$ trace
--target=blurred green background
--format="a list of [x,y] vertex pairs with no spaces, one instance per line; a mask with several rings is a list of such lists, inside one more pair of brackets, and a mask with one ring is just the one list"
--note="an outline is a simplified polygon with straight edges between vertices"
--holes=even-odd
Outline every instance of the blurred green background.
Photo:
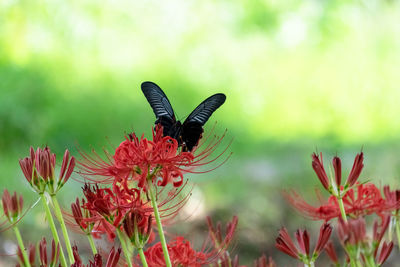
[[[0,189],[16,190],[24,194],[27,204],[32,204],[37,197],[28,187],[19,168],[18,159],[28,155],[29,146],[50,146],[60,160],[66,147],[79,157],[76,149],[78,144],[83,150],[108,148],[119,143],[126,132],[132,131],[149,136],[155,117],[140,89],[141,82],[148,80],[156,82],[166,92],[179,118],[184,118],[196,105],[213,93],[224,92],[228,100],[210,119],[205,132],[217,121],[217,132],[222,133],[227,127],[226,143],[233,139],[230,150],[234,153],[228,162],[214,172],[189,176],[196,184],[190,217],[178,222],[178,228],[189,239],[203,240],[206,215],[225,221],[235,214],[239,216],[239,231],[232,254],[240,254],[242,264],[250,263],[263,253],[272,255],[278,263],[293,265],[292,261],[273,247],[280,226],[285,225],[292,231],[303,226],[313,229],[315,241],[319,223],[310,223],[291,209],[281,196],[281,190],[294,188],[312,200],[315,188],[321,188],[311,168],[310,154],[317,150],[323,152],[327,161],[337,154],[342,157],[346,176],[356,153],[363,149],[366,155],[363,179],[372,179],[378,184],[399,185],[400,83],[400,30],[398,26],[400,7],[399,1],[365,0],[326,1],[272,0],[134,1],[34,1],[2,0],[0,5]],[[36,242],[45,232],[42,211],[36,206],[22,221],[26,242]],[[81,184],[71,180],[60,193],[65,210],[79,193]],[[11,231],[0,233],[0,254],[10,253],[14,239]],[[172,229],[171,234],[180,231]]]

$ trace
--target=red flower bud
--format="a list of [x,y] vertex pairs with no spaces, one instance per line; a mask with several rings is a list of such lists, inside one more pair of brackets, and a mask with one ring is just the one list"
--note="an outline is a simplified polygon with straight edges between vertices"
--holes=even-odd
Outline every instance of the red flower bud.
[[312,160],[312,166],[320,181],[324,188],[329,191],[329,180],[324,168],[323,163],[322,157],[322,153],[320,154],[321,160],[314,152],[312,155],[313,162]]
[[347,185],[350,186],[354,185],[359,177],[363,168],[363,161],[364,157],[363,156],[363,152],[362,152],[358,154],[357,154],[354,161],[352,169],[350,173],[346,182]]

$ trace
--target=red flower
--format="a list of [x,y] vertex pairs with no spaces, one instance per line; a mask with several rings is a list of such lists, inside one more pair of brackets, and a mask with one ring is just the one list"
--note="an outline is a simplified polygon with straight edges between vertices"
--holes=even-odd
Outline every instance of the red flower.
[[332,242],[328,242],[326,246],[325,247],[325,251],[328,255],[332,262],[336,265],[339,263],[339,260],[335,250],[334,246]]
[[[167,244],[169,255],[171,260],[172,266],[176,267],[180,266],[195,267],[200,267],[204,265],[209,264],[217,257],[212,253],[198,252],[193,249],[189,241],[186,240],[182,237],[177,237],[168,244]],[[157,243],[149,248],[144,252],[148,265],[154,267],[165,267],[165,262],[163,253],[161,243]]]
[[[355,218],[358,217],[374,213],[383,218],[385,213],[395,210],[399,208],[399,202],[394,202],[390,199],[384,199],[381,194],[380,190],[372,183],[367,183],[365,184],[359,184],[354,188],[349,189],[343,198],[344,207],[347,215]],[[327,221],[341,216],[339,205],[336,196],[330,196],[326,202],[319,206],[313,206],[307,203],[300,195],[293,191],[285,194],[285,195],[291,205],[304,215],[312,219],[319,220],[321,219]]]
[[328,223],[324,223],[321,227],[320,229],[320,233],[318,239],[317,244],[314,250],[313,254],[319,255],[321,251],[325,248],[326,245],[329,240],[330,236],[332,232],[332,228]]
[[382,245],[379,256],[377,260],[377,264],[380,266],[381,265],[386,261],[390,254],[393,248],[393,242],[388,242],[390,243],[384,242]]
[[276,248],[288,255],[294,258],[299,259],[300,259],[300,253],[294,244],[286,228],[283,227],[279,232],[279,236],[276,239],[276,245],[275,243]]
[[238,222],[238,217],[236,216],[233,217],[232,221],[227,224],[226,229],[226,233],[224,239],[222,236],[221,224],[222,223],[218,222],[215,229],[212,222],[211,217],[207,216],[207,222],[209,230],[209,234],[215,248],[222,251],[227,249],[227,248],[232,241],[235,233]]
[[386,232],[388,228],[390,223],[391,217],[390,215],[385,215],[387,216],[384,216],[381,222],[381,224],[378,223],[378,221],[375,221],[373,227],[373,246],[375,247],[374,252],[374,256],[376,256],[378,248],[382,240],[384,235]]
[[[77,246],[73,246],[72,248],[75,262],[70,266],[73,267],[103,267],[103,263],[102,256],[99,254],[94,255],[93,260],[89,261],[89,264],[85,265],[80,257]],[[107,261],[104,267],[116,267],[120,257],[121,251],[120,247],[117,251],[114,247],[112,247],[108,255]]]
[[60,173],[57,181],[55,179],[55,169],[56,157],[54,153],[51,153],[50,148],[46,146],[45,149],[37,148],[36,153],[32,147],[30,149],[30,156],[20,160],[19,162],[24,175],[34,190],[39,193],[43,193],[47,185],[50,193],[54,194],[60,190],[70,177],[74,169],[75,165],[75,159],[72,155],[71,159],[68,150],[65,151],[63,161],[61,167]]
[[344,222],[343,219],[339,218],[338,223],[339,221],[338,228],[338,235],[340,240],[342,244],[347,245],[347,244],[354,245],[362,245],[362,244],[367,242],[368,238],[366,234],[366,226],[365,219],[361,217],[360,218],[354,219],[349,220],[348,222]]
[[350,186],[354,185],[359,177],[362,170],[364,166],[363,163],[364,156],[362,151],[361,153],[357,154],[353,164],[352,170],[351,171],[346,182],[346,185]]
[[102,182],[115,184],[119,183],[127,189],[130,180],[137,181],[139,188],[147,188],[147,182],[155,183],[159,186],[165,186],[169,183],[176,187],[183,185],[183,173],[188,172],[193,172],[192,168],[208,164],[219,158],[226,150],[211,160],[207,159],[215,150],[222,139],[212,140],[210,144],[195,155],[201,145],[194,150],[190,152],[183,151],[179,148],[177,140],[168,136],[163,137],[162,125],[157,125],[153,133],[153,140],[149,140],[143,136],[139,139],[133,132],[116,148],[114,156],[105,151],[108,160],[104,160],[97,154],[93,157],[85,153],[81,152],[84,161],[79,162],[84,176],[101,176],[106,177]]
[[40,242],[39,245],[39,256],[40,266],[44,267],[53,266],[57,266],[57,263],[59,259],[60,248],[59,244],[55,244],[54,240],[52,240],[51,250],[51,254],[50,259],[48,258],[47,253],[47,243],[45,238],[43,237]]
[[[316,153],[312,153],[312,166],[320,181],[324,188],[328,191],[332,193],[332,188],[327,174],[324,168],[323,163],[322,152],[319,157]],[[350,187],[355,184],[360,175],[363,168],[363,154],[362,152],[356,155],[351,172],[350,173],[346,182],[346,187]],[[334,170],[335,176],[335,188],[340,189],[342,177],[341,161],[339,157],[335,156],[332,161],[332,165]]]
[[267,257],[264,255],[261,256],[261,257],[254,262],[254,267],[276,267],[276,265],[272,258],[270,256],[267,260]]
[[[214,227],[210,218],[207,218],[209,233],[212,241],[212,245],[206,241],[202,246],[202,250],[198,252],[193,249],[189,241],[186,240],[182,237],[177,237],[167,245],[171,261],[173,266],[179,266],[200,267],[200,266],[212,264],[221,260],[228,261],[228,259],[224,257],[227,248],[233,239],[234,234],[238,221],[237,216],[234,216],[231,222],[228,223],[226,229],[224,238],[222,235],[221,223],[217,223],[217,227]],[[165,265],[164,255],[162,250],[161,243],[157,243],[146,250],[145,255],[149,266],[160,267]]]
[[129,192],[116,186],[112,189],[108,188],[99,188],[98,185],[92,187],[86,183],[83,192],[86,198],[86,202],[83,204],[83,208],[89,211],[92,215],[92,216],[81,221],[81,223],[90,222],[100,222],[111,238],[114,233],[114,227],[118,227],[120,226],[125,215],[129,210],[136,209],[145,209],[149,212],[153,212],[151,207],[145,208],[141,199],[140,190],[130,190]]
[[324,249],[330,237],[332,231],[332,227],[328,223],[324,223],[321,227],[319,236],[314,252],[310,256],[310,248],[309,235],[307,231],[297,230],[295,235],[296,235],[297,242],[300,248],[300,252],[294,244],[288,233],[286,228],[282,228],[279,232],[279,236],[277,237],[275,247],[286,254],[302,261],[305,263],[308,263],[315,260],[323,249]]
[[133,210],[126,214],[125,218],[123,221],[123,228],[126,234],[133,245],[137,248],[143,248],[148,241],[152,232],[152,215],[142,209],[142,210],[139,209]]
[[[35,266],[35,262],[36,248],[33,244],[30,244],[28,249],[28,260],[31,266]],[[22,266],[25,266],[25,261],[20,247],[18,246],[17,254],[19,261],[19,262],[23,264]],[[19,263],[15,266],[20,267],[21,267],[21,265]]]
[[13,224],[17,222],[21,219],[22,215],[23,203],[23,199],[22,195],[18,196],[16,192],[11,196],[8,191],[9,190],[5,189],[2,197],[3,211],[8,220],[11,224]]
[[329,191],[330,190],[329,185],[330,187],[329,179],[325,171],[323,164],[322,153],[320,153],[321,159],[314,153],[312,155],[312,166],[320,181],[324,188]]

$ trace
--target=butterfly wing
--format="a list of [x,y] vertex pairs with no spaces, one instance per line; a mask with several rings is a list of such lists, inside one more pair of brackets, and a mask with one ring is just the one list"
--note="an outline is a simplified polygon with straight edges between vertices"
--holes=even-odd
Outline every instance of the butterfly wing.
[[198,123],[202,126],[205,124],[212,114],[214,112],[225,102],[226,98],[225,94],[219,93],[220,94],[216,94],[209,97],[197,106],[193,112],[188,116],[184,123],[189,123],[194,122]]
[[149,81],[141,83],[141,88],[147,100],[151,106],[155,115],[157,119],[156,118],[155,124],[159,123],[163,126],[164,130],[163,131],[164,135],[173,136],[177,129],[175,129],[176,124],[176,120],[173,109],[167,97],[160,87],[154,83]]
[[203,127],[210,117],[214,111],[215,111],[225,102],[226,98],[225,94],[220,93],[211,96],[198,105],[195,109],[188,117],[183,124],[182,129],[182,140],[185,144],[187,150],[190,151],[197,145],[200,138],[203,132]]

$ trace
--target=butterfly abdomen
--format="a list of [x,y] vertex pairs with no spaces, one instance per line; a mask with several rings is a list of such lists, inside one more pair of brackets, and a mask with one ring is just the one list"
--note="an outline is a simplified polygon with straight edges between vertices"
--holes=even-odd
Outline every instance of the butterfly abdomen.
[[182,139],[183,139],[188,150],[191,151],[198,143],[202,136],[203,131],[202,124],[195,122],[188,122],[190,123],[185,123],[182,128]]

